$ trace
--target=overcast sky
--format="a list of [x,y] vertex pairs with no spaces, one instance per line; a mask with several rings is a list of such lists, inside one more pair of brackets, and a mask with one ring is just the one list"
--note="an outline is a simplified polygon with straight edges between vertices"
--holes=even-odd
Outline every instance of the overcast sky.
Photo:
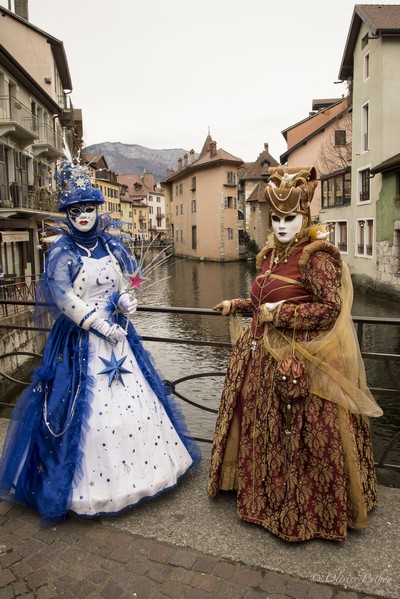
[[[29,0],[29,16],[31,23],[64,42],[73,85],[72,104],[83,111],[85,145],[107,141],[141,145],[152,148],[179,148],[201,150],[209,129],[218,146],[246,161],[254,161],[268,141],[271,154],[278,160],[287,147],[281,131],[307,117],[315,98],[339,98],[347,91],[346,84],[336,84],[355,3],[351,0],[328,2],[317,0],[196,0]],[[0,4],[8,8],[8,0],[0,0]]]

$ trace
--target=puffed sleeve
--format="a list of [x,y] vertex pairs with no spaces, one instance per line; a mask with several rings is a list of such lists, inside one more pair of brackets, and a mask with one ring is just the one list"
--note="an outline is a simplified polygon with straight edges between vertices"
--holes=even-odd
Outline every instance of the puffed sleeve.
[[340,313],[342,304],[341,287],[341,276],[342,270],[340,258],[334,256],[324,251],[317,251],[311,255],[304,267],[302,274],[302,282],[312,297],[312,301],[300,304],[296,304],[288,301],[278,307],[274,316],[273,325],[280,328],[291,329],[295,326],[296,330],[328,330],[332,328]]
[[[74,290],[74,286],[73,282],[75,277],[76,261],[69,251],[66,251],[65,248],[57,247],[50,252],[46,267],[46,271],[47,283],[51,299],[57,306],[61,314],[63,314],[76,324],[88,331],[97,314],[96,309],[90,306],[84,301],[79,296]],[[82,277],[82,282],[85,283],[85,273],[83,265],[81,270],[77,276]]]

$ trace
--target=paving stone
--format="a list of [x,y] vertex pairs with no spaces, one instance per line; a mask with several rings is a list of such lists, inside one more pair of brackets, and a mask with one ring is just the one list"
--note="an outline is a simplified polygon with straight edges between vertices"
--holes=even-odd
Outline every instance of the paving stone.
[[172,567],[165,564],[153,563],[146,573],[146,577],[147,577],[157,582],[161,583],[165,581],[169,578],[172,571]]
[[128,571],[138,574],[145,574],[150,567],[153,562],[149,560],[149,558],[143,555],[135,555],[134,557],[130,556],[130,560],[125,566]]
[[306,582],[299,581],[295,580],[289,580],[285,589],[285,595],[286,595],[294,599],[307,599],[309,595],[309,589],[310,585]]
[[217,563],[212,573],[216,576],[227,579],[227,580],[231,580],[233,579],[236,572],[236,565],[226,562],[221,562]]
[[312,585],[309,590],[308,599],[332,599],[334,594],[333,590],[330,587],[322,585]]
[[286,587],[287,581],[287,577],[282,574],[274,572],[266,571],[260,583],[260,588],[265,591],[269,593],[279,593],[283,594]]
[[170,559],[176,552],[176,549],[172,547],[161,545],[154,546],[149,554],[149,559],[160,562],[167,563]]
[[182,599],[209,599],[213,596],[207,592],[203,590],[189,587],[185,589],[182,595]]
[[186,585],[190,585],[193,578],[195,574],[194,572],[181,567],[176,567],[171,574],[171,575],[170,579],[181,583]]
[[243,566],[237,566],[234,573],[233,580],[237,581],[246,586],[254,587],[258,587],[260,585],[262,578],[262,572]]
[[356,592],[352,591],[340,591],[335,595],[335,599],[358,599],[358,595]]
[[219,584],[215,593],[213,594],[220,599],[243,599],[248,590],[247,587],[245,587],[236,582],[228,581],[224,579],[219,579]]
[[180,566],[191,569],[197,558],[197,556],[194,551],[189,550],[181,549],[183,550],[179,550],[175,551],[168,561],[173,565]]
[[211,593],[216,589],[219,583],[219,579],[216,577],[209,574],[203,573],[196,573],[192,581],[191,586],[204,590]]
[[179,599],[182,595],[185,588],[185,585],[181,583],[171,580],[164,582],[161,587],[161,591],[163,595],[168,597],[172,599]]
[[35,595],[35,599],[51,599],[57,596],[57,594],[55,590],[51,588],[46,586],[47,587],[42,587],[36,591]]
[[43,586],[47,586],[48,577],[48,573],[46,569],[42,569],[31,573],[26,578],[26,582],[30,590],[35,590]]
[[100,595],[106,599],[120,599],[121,595],[123,591],[121,588],[114,584],[110,583],[108,583],[104,589],[100,592]]
[[16,578],[13,572],[9,569],[5,569],[0,571],[0,588],[2,588],[6,586],[15,581],[16,581]]
[[193,565],[192,569],[196,571],[199,571],[205,573],[211,573],[217,565],[218,561],[216,558],[214,558],[206,556],[199,556]]

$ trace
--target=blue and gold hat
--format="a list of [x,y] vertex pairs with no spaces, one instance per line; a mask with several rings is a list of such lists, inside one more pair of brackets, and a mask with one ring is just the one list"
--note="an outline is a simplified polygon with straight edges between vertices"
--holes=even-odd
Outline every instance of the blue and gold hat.
[[54,176],[57,188],[58,204],[58,211],[63,212],[73,204],[81,202],[92,202],[96,204],[101,204],[105,203],[104,197],[100,190],[93,187],[90,180],[87,167],[81,164],[77,161],[69,161],[65,160],[59,166]]

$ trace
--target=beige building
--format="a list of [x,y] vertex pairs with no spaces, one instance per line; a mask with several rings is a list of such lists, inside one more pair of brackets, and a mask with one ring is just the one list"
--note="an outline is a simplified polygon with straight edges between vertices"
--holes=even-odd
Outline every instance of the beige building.
[[198,158],[196,160],[194,150],[179,160],[177,171],[169,171],[167,177],[161,182],[165,190],[167,213],[167,226],[169,230],[170,240],[174,243],[175,255],[218,261],[228,261],[237,260],[241,257],[239,230],[243,230],[243,217],[238,211],[238,168],[242,165],[243,161],[222,149],[218,149],[215,141],[208,135]]
[[67,95],[72,88],[67,61],[62,43],[29,23],[27,19],[27,2],[19,1],[18,6],[23,9],[24,17],[2,8],[0,22],[0,230],[0,263],[7,277],[18,282],[40,274],[42,263],[40,248],[40,231],[48,218],[56,215],[56,208],[53,197],[54,183],[52,173],[53,162],[63,156],[63,136],[72,150],[75,137],[75,118],[80,115],[75,113]]
[[400,5],[355,5],[339,74],[339,79],[352,81],[353,125],[351,204],[343,215],[348,222],[348,262],[355,280],[370,287],[390,288],[399,291],[400,255],[400,206],[396,199],[400,191],[400,113],[399,109],[400,87]]

